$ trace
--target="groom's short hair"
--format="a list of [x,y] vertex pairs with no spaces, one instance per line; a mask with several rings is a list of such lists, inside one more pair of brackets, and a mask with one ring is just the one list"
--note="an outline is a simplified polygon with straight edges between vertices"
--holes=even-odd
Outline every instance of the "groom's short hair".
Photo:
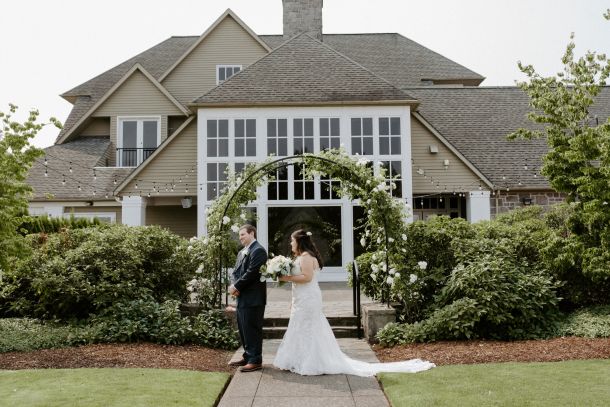
[[253,225],[247,224],[245,224],[240,227],[240,230],[245,229],[248,234],[249,234],[253,233],[255,238],[256,238],[257,234],[257,229]]

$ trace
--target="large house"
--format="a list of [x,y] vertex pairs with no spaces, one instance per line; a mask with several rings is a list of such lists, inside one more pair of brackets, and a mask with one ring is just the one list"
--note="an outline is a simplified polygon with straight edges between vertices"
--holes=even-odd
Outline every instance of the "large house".
[[[205,209],[223,191],[227,170],[239,172],[246,163],[263,161],[271,155],[281,157],[342,146],[350,153],[381,163],[399,183],[393,194],[413,205],[413,220],[441,214],[477,221],[520,206],[534,203],[546,206],[563,200],[539,173],[546,141],[506,141],[506,135],[520,127],[527,127],[528,97],[516,87],[480,87],[485,77],[398,34],[322,34],[322,0],[284,0],[284,35],[256,35],[232,10],[227,10],[200,36],[170,38],[61,95],[74,106],[55,143],[34,166],[28,179],[36,192],[29,206],[32,214],[96,216],[106,220],[131,225],[161,225],[185,237],[206,235]],[[354,228],[362,214],[355,203],[337,197],[329,186],[338,180],[304,180],[299,165],[279,169],[275,178],[258,191],[258,200],[251,205],[258,218],[259,240],[277,254],[287,249],[286,234],[297,224],[308,224],[324,247],[329,280],[344,279],[342,268],[358,250]],[[604,89],[594,112],[601,118],[610,116],[610,90]]]

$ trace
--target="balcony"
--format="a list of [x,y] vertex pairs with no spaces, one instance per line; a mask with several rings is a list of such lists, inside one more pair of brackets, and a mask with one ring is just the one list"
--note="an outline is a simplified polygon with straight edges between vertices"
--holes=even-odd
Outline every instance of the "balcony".
[[134,167],[138,166],[145,160],[150,157],[157,148],[117,148],[117,167]]

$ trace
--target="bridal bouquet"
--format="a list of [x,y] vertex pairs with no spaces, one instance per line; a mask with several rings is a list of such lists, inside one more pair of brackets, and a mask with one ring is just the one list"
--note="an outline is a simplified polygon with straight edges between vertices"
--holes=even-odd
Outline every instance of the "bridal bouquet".
[[[263,282],[269,279],[276,281],[282,276],[296,275],[297,271],[294,262],[290,259],[281,255],[272,258],[268,260],[265,266],[261,267],[261,276],[260,281]],[[279,281],[280,287],[285,282]]]

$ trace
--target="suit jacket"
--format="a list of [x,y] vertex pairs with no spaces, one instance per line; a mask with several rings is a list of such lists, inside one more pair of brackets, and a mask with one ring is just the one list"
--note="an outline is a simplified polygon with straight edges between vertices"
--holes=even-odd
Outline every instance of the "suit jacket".
[[260,270],[261,266],[265,264],[268,258],[267,252],[259,242],[255,241],[249,246],[247,255],[243,255],[241,251],[239,255],[232,275],[233,279],[233,284],[239,292],[237,299],[237,308],[253,307],[266,305],[266,282],[260,282],[261,276]]

